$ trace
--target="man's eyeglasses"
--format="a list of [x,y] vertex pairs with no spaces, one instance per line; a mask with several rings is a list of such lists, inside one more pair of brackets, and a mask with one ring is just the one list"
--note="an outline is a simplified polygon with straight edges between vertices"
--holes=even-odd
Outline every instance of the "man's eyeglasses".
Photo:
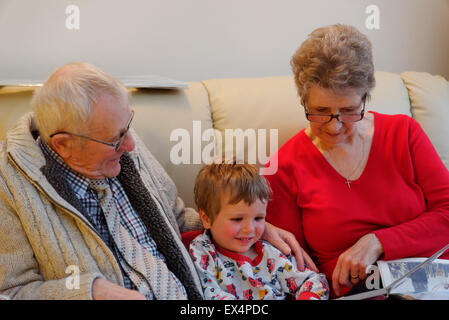
[[307,107],[305,107],[305,113],[307,120],[313,122],[322,123],[326,123],[330,122],[334,118],[343,123],[357,122],[363,119],[365,111],[366,93],[363,97],[360,105],[364,105],[360,113],[351,113],[329,114],[313,113],[309,113]]
[[131,113],[131,117],[127,125],[126,130],[122,133],[120,135],[119,139],[115,142],[111,143],[102,141],[96,139],[81,135],[63,131],[51,134],[50,137],[51,138],[56,135],[61,134],[70,134],[70,135],[89,140],[106,145],[112,147],[113,147],[116,152],[119,150],[124,139],[130,128],[130,126],[134,116],[134,110],[132,110]]

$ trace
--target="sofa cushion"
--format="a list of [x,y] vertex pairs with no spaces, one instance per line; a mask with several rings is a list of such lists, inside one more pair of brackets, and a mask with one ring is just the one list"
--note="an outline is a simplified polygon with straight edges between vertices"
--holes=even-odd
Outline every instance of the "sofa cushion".
[[[179,194],[187,206],[193,207],[193,187],[195,178],[203,163],[194,158],[193,144],[199,143],[201,148],[206,142],[194,141],[193,125],[195,121],[201,133],[208,129],[212,130],[212,124],[208,96],[201,82],[189,83],[189,88],[181,90],[147,89],[132,89],[131,107],[136,111],[132,126],[149,149],[171,177],[177,187]],[[173,152],[184,140],[175,133],[186,133],[188,139],[184,145],[188,150]],[[180,163],[178,157],[182,156],[181,152],[190,152],[187,161]],[[174,139],[169,140],[174,133]],[[173,158],[171,154],[178,158]]]
[[34,92],[34,87],[0,87],[0,140],[6,139],[6,132],[13,127],[17,120],[21,117],[27,112],[31,111],[30,101]]
[[[259,137],[264,135],[266,140],[265,149],[260,151],[262,155],[264,150],[266,157],[256,157],[256,165],[264,165],[269,157],[288,140],[305,127],[307,122],[291,76],[278,77],[235,79],[220,79],[203,81],[209,95],[214,128],[218,130],[224,139],[226,135],[226,129],[254,130],[255,135],[259,133],[257,129],[266,129],[265,135],[261,130]],[[223,153],[234,154],[238,147],[227,143],[223,146]],[[244,151],[240,148],[237,153],[238,158],[245,157],[248,162],[248,144],[245,140]],[[278,130],[278,137],[271,142],[269,129]]]
[[432,142],[446,167],[449,169],[449,82],[440,76],[434,76],[428,73],[422,72],[403,72],[401,76],[408,90],[410,98],[413,117],[417,120]]
[[379,71],[375,72],[376,86],[371,93],[372,99],[367,102],[367,110],[370,110],[385,114],[405,114],[411,116],[410,103],[407,90],[400,75],[388,72]]

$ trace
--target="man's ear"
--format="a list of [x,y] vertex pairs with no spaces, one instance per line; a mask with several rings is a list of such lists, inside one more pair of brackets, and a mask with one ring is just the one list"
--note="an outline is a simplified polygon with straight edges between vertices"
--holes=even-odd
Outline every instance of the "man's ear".
[[209,218],[203,210],[199,210],[201,220],[204,228],[206,229],[210,229],[212,224]]
[[62,133],[60,134],[54,135],[54,136],[50,138],[50,146],[54,151],[60,155],[63,160],[66,160],[70,158],[72,153],[72,146],[73,140],[69,134]]

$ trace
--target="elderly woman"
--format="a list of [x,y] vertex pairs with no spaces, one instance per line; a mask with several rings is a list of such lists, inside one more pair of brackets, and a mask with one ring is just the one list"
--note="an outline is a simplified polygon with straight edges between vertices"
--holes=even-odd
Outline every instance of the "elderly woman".
[[375,84],[371,44],[366,36],[353,27],[340,25],[316,29],[294,54],[291,63],[297,88],[309,125],[285,144],[278,152],[278,170],[275,175],[267,176],[274,193],[267,210],[267,218],[271,223],[294,233],[301,246],[311,254],[321,272],[325,273],[332,285],[334,297],[346,294],[355,285],[361,285],[367,276],[366,268],[380,259],[388,260],[416,256],[429,256],[449,242],[449,174],[428,138],[416,121],[406,115],[386,115],[366,111],[366,103]]

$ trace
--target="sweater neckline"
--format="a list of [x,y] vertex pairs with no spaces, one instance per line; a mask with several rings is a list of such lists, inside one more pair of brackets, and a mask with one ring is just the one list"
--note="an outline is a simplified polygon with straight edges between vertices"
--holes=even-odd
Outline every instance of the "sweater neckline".
[[[367,170],[371,165],[372,160],[373,156],[377,143],[379,133],[379,129],[381,120],[378,113],[373,111],[367,111],[372,114],[373,114],[374,118],[374,125],[373,136],[371,146],[369,153],[368,158],[362,173],[358,178],[354,180],[350,180],[351,185],[356,184],[366,175]],[[348,181],[344,176],[339,173],[327,160],[324,156],[313,143],[311,139],[307,135],[304,128],[302,132],[303,137],[309,142],[313,149],[319,156],[321,160],[328,169],[331,172],[340,180],[344,182]]]

